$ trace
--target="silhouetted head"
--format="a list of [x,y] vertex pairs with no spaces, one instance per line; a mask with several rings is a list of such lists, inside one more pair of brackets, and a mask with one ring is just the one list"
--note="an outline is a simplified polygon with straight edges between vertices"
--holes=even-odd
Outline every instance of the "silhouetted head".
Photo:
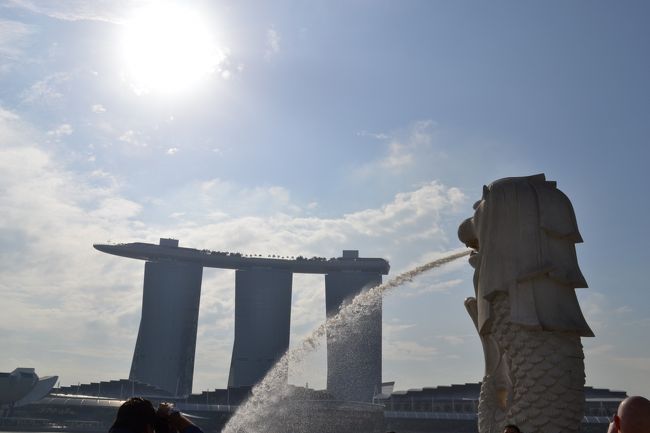
[[153,433],[156,417],[156,412],[151,402],[143,398],[135,397],[129,399],[122,404],[118,410],[115,420],[109,432],[112,433]]
[[504,427],[503,433],[521,433],[520,429],[516,425],[512,424],[509,424]]
[[614,417],[614,423],[617,429],[621,433],[646,433],[650,432],[650,401],[644,397],[638,396],[631,396],[622,401],[618,408],[617,414]]
[[[467,246],[475,250],[470,254],[469,262],[475,269],[474,284],[479,304],[478,313],[478,327],[481,334],[489,332],[492,318],[486,308],[481,308],[481,302],[488,302],[498,292],[508,293],[522,281],[538,278],[545,278],[569,289],[588,286],[578,266],[574,243],[582,242],[571,203],[565,194],[558,189],[555,182],[547,181],[543,174],[530,176],[503,178],[483,187],[482,199],[474,204],[474,215],[462,222],[458,230],[458,237]],[[583,336],[594,336],[578,310],[575,316],[571,316],[569,331],[578,330]],[[555,317],[558,313],[540,304],[537,308],[544,308],[542,316]],[[547,328],[553,330],[553,325]]]

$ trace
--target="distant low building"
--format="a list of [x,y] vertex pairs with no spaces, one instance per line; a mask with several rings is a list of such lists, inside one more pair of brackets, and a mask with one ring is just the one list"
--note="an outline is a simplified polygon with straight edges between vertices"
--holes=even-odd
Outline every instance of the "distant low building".
[[[452,431],[459,433],[477,433],[477,417],[480,387],[481,383],[462,384],[409,390],[377,395],[373,401],[384,406],[384,414],[387,431],[397,431],[401,433],[438,432],[444,433]],[[585,387],[585,414],[582,424],[582,433],[601,432],[606,431],[612,414],[616,412],[618,405],[628,395],[623,391],[614,391],[599,388]]]
[[[477,433],[477,414],[480,383],[471,383],[392,392],[393,382],[382,383],[381,393],[375,396],[373,404],[357,402],[344,402],[326,391],[291,386],[290,397],[283,401],[291,414],[285,426],[290,430],[300,424],[311,423],[316,433],[327,419],[336,419],[340,421],[338,432],[372,432],[395,431],[402,433]],[[197,417],[197,423],[207,431],[219,432],[231,416],[250,395],[251,387],[220,389],[191,395],[185,398],[175,398],[166,391],[136,381],[126,380],[99,382],[56,388],[46,397],[35,403],[16,408],[11,431],[25,430],[24,423],[31,423],[32,432],[34,427],[47,428],[57,425],[59,430],[67,429],[89,432],[105,432],[114,418],[117,409],[122,401],[132,396],[144,396],[156,404],[161,401],[173,401],[180,410]],[[582,427],[582,433],[601,433],[606,431],[609,418],[616,410],[619,403],[628,395],[624,392],[598,388],[585,387],[585,414]],[[0,421],[0,430],[8,430],[3,426]]]
[[0,372],[0,417],[6,417],[11,415],[13,408],[23,406],[38,401],[47,395],[57,382],[58,376],[47,376],[40,379],[36,373],[34,368],[17,368],[11,372]]

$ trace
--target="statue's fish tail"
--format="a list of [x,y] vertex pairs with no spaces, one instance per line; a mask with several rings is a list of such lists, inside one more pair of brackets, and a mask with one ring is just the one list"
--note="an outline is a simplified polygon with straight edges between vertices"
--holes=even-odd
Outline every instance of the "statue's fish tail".
[[566,433],[579,432],[584,410],[584,357],[579,335],[570,333],[554,332],[541,332],[529,329],[521,325],[511,323],[509,317],[509,302],[507,294],[498,294],[493,303],[495,318],[499,323],[494,326],[495,336],[505,351],[509,366],[509,374],[513,384],[513,393],[505,422],[515,424],[527,433]]

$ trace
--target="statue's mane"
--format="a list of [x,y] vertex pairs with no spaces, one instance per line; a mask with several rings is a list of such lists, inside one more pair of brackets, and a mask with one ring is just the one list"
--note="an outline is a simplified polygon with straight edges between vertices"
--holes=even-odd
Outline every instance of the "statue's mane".
[[487,299],[498,291],[508,291],[519,282],[540,276],[546,276],[570,288],[588,287],[578,265],[575,250],[575,243],[582,242],[572,205],[564,193],[558,189],[555,182],[547,181],[542,173],[534,176],[503,178],[483,188],[483,199],[478,204],[474,221],[479,240],[481,256],[479,291]]

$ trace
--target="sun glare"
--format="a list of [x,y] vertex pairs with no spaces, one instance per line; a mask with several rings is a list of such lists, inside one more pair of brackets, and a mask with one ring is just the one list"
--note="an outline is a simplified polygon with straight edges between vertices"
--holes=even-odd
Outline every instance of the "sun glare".
[[152,92],[174,94],[190,89],[215,71],[224,56],[217,46],[213,32],[199,13],[184,6],[167,4],[153,6],[138,10],[126,24],[122,42],[122,52],[124,63],[124,75],[137,94]]

